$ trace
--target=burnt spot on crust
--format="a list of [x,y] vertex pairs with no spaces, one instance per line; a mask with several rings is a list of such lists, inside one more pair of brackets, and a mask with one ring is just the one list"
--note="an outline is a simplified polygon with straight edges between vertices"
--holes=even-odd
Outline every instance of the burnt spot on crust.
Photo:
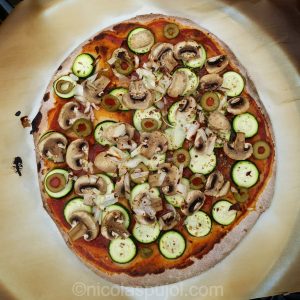
[[21,172],[23,168],[23,162],[21,157],[17,156],[16,156],[13,161],[12,166],[12,167],[15,172],[16,173],[20,176],[22,176],[22,173]]
[[58,71],[62,69],[62,65],[60,65],[57,70],[58,70]]
[[126,32],[133,29],[137,26],[137,24],[131,23],[121,23],[116,25],[112,28],[117,34],[118,34]]
[[97,41],[105,38],[106,37],[106,33],[104,32],[102,32],[100,33],[94,37],[94,41]]
[[99,53],[97,54],[101,53],[104,57],[108,52],[108,47],[103,46],[99,46]]
[[95,50],[98,55],[100,50],[99,47],[99,46],[95,46]]
[[31,128],[30,134],[32,134],[38,131],[40,123],[41,123],[42,117],[42,112],[41,114],[40,110],[33,120],[31,124],[32,126],[32,130]]
[[50,92],[48,92],[44,94],[43,99],[44,102],[48,101],[50,97]]

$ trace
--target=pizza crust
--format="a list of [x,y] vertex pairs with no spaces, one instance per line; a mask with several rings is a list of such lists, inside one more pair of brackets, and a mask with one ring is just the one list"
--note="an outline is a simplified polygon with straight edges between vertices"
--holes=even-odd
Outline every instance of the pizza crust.
[[[276,159],[275,138],[271,122],[267,112],[263,104],[260,99],[254,84],[244,68],[233,53],[225,43],[221,41],[214,35],[191,20],[184,18],[159,14],[149,14],[137,16],[124,22],[124,23],[143,22],[147,23],[159,18],[162,18],[170,22],[176,21],[186,26],[200,30],[209,35],[224,51],[228,55],[229,59],[239,70],[246,80],[246,89],[251,96],[256,100],[265,118],[267,124],[269,128],[274,145],[274,159],[272,167],[270,171],[271,175],[265,183],[264,189],[257,201],[255,210],[251,211],[225,236],[221,240],[218,244],[215,244],[212,250],[200,259],[192,257],[193,264],[187,267],[179,272],[176,268],[172,269],[168,269],[159,274],[149,274],[142,276],[137,276],[133,277],[123,273],[117,274],[110,274],[100,271],[83,256],[78,254],[68,241],[67,235],[59,226],[58,228],[70,249],[78,255],[80,260],[101,277],[114,283],[125,286],[140,287],[150,287],[174,283],[193,277],[211,268],[228,255],[238,244],[253,226],[259,217],[270,205],[274,194],[276,173]],[[38,114],[42,114],[41,122],[33,133],[35,148],[38,149],[38,139],[41,134],[48,129],[48,123],[47,112],[54,106],[53,97],[50,96],[49,100],[42,103],[41,107]],[[46,93],[53,93],[52,88],[53,82],[59,77],[63,75],[65,70],[69,70],[75,57],[80,53],[82,48],[87,42],[86,40],[68,56],[54,75],[47,88]],[[55,222],[55,217],[47,205],[43,184],[43,163],[37,150],[36,157],[37,162],[41,167],[39,173],[39,184],[44,208]],[[102,31],[113,30],[115,24],[102,30],[93,36],[92,39]]]

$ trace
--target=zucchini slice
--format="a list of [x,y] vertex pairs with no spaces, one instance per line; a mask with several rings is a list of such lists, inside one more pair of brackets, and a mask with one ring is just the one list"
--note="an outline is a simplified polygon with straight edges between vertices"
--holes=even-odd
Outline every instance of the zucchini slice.
[[174,128],[167,128],[165,131],[165,135],[168,141],[168,149],[171,150],[175,150],[181,148],[182,148],[186,135],[186,134],[182,127],[181,126],[177,126]]
[[139,131],[143,131],[142,124],[141,124],[143,119],[150,118],[156,120],[158,123],[158,129],[161,127],[162,123],[162,119],[161,114],[158,108],[152,106],[144,110],[136,110],[133,117],[133,124],[135,128]]
[[92,213],[92,207],[84,204],[83,202],[83,198],[77,197],[72,199],[68,202],[67,202],[64,208],[64,216],[67,222],[70,224],[70,218],[74,211],[85,211],[89,213]]
[[163,163],[165,162],[166,158],[166,154],[164,153],[159,153],[161,154],[156,154],[150,159],[144,159],[144,164],[148,167],[149,171],[154,171],[158,170],[158,166]]
[[71,98],[75,95],[75,91],[76,81],[71,78],[70,76],[65,75],[60,77],[54,82],[53,86],[55,94],[62,98],[66,99]]
[[159,249],[161,253],[165,258],[170,259],[175,259],[183,255],[184,252],[186,247],[186,243],[185,239],[182,235],[182,234],[176,231],[172,230],[168,231],[162,235],[159,241]]
[[119,88],[116,88],[110,91],[109,94],[113,96],[117,97],[118,101],[119,99],[120,104],[118,109],[121,110],[126,111],[130,110],[126,107],[125,107],[122,101],[123,95],[128,93],[128,89],[121,87],[117,87]]
[[[178,102],[173,103],[171,107],[169,108],[168,115],[168,120],[171,125],[176,125],[176,112],[178,109],[180,102],[181,101],[176,101]],[[192,123],[196,118],[196,112],[194,115],[190,115],[185,121],[187,121],[184,123]]]
[[117,204],[113,204],[105,208],[102,215],[102,220],[103,220],[105,216],[108,212],[115,211],[115,210],[119,211],[123,214],[125,219],[124,224],[126,228],[128,228],[130,224],[131,219],[128,210],[124,206],[118,203]]
[[223,82],[222,86],[226,91],[227,96],[231,97],[235,97],[241,94],[243,90],[245,85],[243,77],[238,73],[233,71],[228,71],[223,74]]
[[107,145],[111,146],[113,144],[106,139],[102,137],[102,133],[110,126],[116,123],[115,122],[115,121],[110,120],[108,121],[104,121],[96,125],[94,132],[94,137],[97,143],[98,143],[104,146]]
[[206,61],[206,59],[207,57],[205,48],[200,44],[199,45],[201,54],[199,58],[195,58],[189,61],[185,62],[184,61],[185,66],[192,68],[202,68]]
[[213,205],[212,212],[212,216],[214,220],[218,223],[222,225],[230,225],[235,220],[237,213],[237,211],[235,210],[230,210],[230,208],[232,205],[232,203],[226,200],[219,200]]
[[129,34],[127,38],[127,41],[129,49],[134,52],[138,54],[142,54],[146,53],[150,51],[155,41],[155,39],[153,33],[149,30],[145,28],[140,27],[132,30]]
[[191,215],[186,218],[185,223],[186,228],[189,233],[193,236],[197,237],[201,237],[205,236],[209,234],[211,230],[212,224],[210,217],[203,211],[196,211]]
[[156,222],[153,224],[147,225],[136,223],[135,224],[132,231],[133,236],[135,237],[137,241],[141,242],[146,244],[154,242],[158,237],[160,233],[160,227],[158,222]]
[[150,187],[149,183],[142,183],[144,184],[140,184],[136,185],[131,191],[130,200],[131,202],[139,193],[147,191],[150,191],[150,194],[154,196],[152,197],[159,197],[160,195],[160,193],[158,189],[156,188],[150,188]]
[[128,263],[129,262],[133,260],[137,253],[136,245],[135,244],[131,238],[122,239],[118,238],[118,239],[111,240],[110,244],[109,245],[109,254],[112,260],[117,263],[122,264]]
[[[185,199],[185,196],[182,194],[178,193],[174,195],[165,195],[165,199],[172,205],[175,207],[181,207]],[[184,178],[182,178],[181,181],[181,183],[185,185],[187,188],[188,191],[189,189],[190,183],[188,179]]]
[[90,54],[86,53],[82,53],[77,56],[73,62],[72,71],[77,77],[82,78],[86,78],[90,76],[93,73],[94,69],[94,63],[95,59]]
[[66,170],[62,169],[53,169],[47,173],[44,180],[44,184],[45,190],[50,197],[53,198],[58,199],[64,197],[72,191],[73,187],[73,181],[68,178],[70,173]]
[[199,173],[204,175],[208,174],[212,172],[216,166],[217,162],[215,153],[209,154],[211,155],[205,154],[201,155],[200,153],[199,155],[193,147],[190,151],[190,155],[191,159],[190,162],[189,167],[193,173]]
[[247,161],[239,161],[234,164],[231,171],[231,176],[235,184],[240,187],[245,188],[249,188],[253,186],[258,182],[260,173],[258,169],[254,163],[246,160]]
[[181,96],[187,96],[192,94],[197,88],[199,84],[199,79],[197,75],[191,70],[188,68],[179,68],[173,73],[180,71],[178,70],[185,72],[187,76],[188,80],[186,89],[184,91]]
[[257,119],[251,114],[249,113],[242,113],[244,114],[237,115],[233,120],[233,128],[235,132],[241,132],[245,133],[245,138],[249,138],[252,137],[257,134],[259,126],[258,123]]

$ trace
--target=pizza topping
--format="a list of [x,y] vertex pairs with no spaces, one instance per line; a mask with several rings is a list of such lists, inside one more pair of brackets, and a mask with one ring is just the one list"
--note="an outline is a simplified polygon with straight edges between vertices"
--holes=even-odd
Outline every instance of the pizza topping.
[[200,45],[195,41],[184,41],[177,43],[174,47],[174,54],[176,59],[181,60],[185,63],[188,63],[193,60],[197,58],[200,58],[202,53],[201,54],[200,48],[201,50],[201,45]]
[[90,135],[92,131],[92,124],[90,120],[83,118],[79,118],[81,119],[78,119],[73,123],[72,128],[73,132],[79,137],[86,137]]
[[175,116],[177,120],[177,122],[182,123],[186,123],[186,120],[190,120],[195,119],[197,106],[196,100],[192,97],[191,96],[187,96],[178,102],[178,107],[175,113]]
[[119,73],[123,75],[128,75],[132,73],[134,69],[134,65],[133,64],[130,60],[124,59],[117,59],[115,62],[114,66],[116,71]]
[[102,171],[106,173],[116,173],[118,165],[118,164],[121,160],[121,158],[110,154],[108,151],[106,151],[99,153],[96,157],[94,163],[97,168]]
[[45,183],[47,187],[50,191],[55,193],[59,192],[65,188],[67,181],[64,175],[65,174],[58,173],[54,173],[50,175],[49,175],[45,181]]
[[205,195],[199,190],[191,190],[187,195],[187,196],[182,206],[181,205],[181,210],[184,215],[188,216],[199,210],[203,205],[205,201]]
[[74,187],[74,191],[77,195],[82,196],[89,194],[95,194],[104,195],[107,191],[107,184],[105,180],[101,177],[94,175],[83,175],[78,178],[75,183]]
[[158,173],[165,173],[166,175],[161,186],[162,186],[162,192],[166,195],[175,195],[177,191],[177,186],[180,180],[181,175],[178,168],[170,163],[164,163],[160,165],[159,164],[159,168]]
[[101,234],[106,238],[110,240],[116,239],[119,238],[124,239],[129,237],[130,235],[125,226],[125,217],[123,213],[119,210],[114,210],[106,213],[101,225]]
[[147,132],[151,132],[157,130],[159,128],[159,124],[157,120],[152,118],[144,118],[146,119],[142,119],[141,124],[142,130]]
[[206,91],[213,91],[217,90],[222,86],[223,80],[218,74],[209,74],[202,76],[200,80],[200,88]]
[[164,36],[169,39],[173,39],[173,38],[177,37],[180,31],[178,26],[176,24],[172,23],[169,23],[165,25],[163,30],[164,32]]
[[176,150],[173,155],[173,161],[174,163],[178,168],[181,164],[183,167],[187,167],[189,165],[190,159],[190,155],[188,151],[182,148],[177,150]]
[[237,190],[233,192],[233,195],[236,201],[237,200],[239,202],[246,202],[249,198],[249,196],[248,189],[244,188],[240,188],[238,192]]
[[76,85],[76,81],[71,78],[71,76],[65,76],[62,76],[55,81],[53,85],[55,93],[60,97],[66,99],[66,98],[70,98],[74,96],[75,87]]
[[83,139],[78,139],[73,141],[69,144],[69,145],[67,149],[66,158],[66,162],[70,168],[74,170],[78,170],[87,169],[88,167],[88,160],[87,162],[88,157],[89,145],[87,141]]
[[171,84],[168,89],[167,92],[170,97],[176,98],[180,95],[183,95],[187,87],[188,82],[188,78],[187,74],[184,70],[180,70],[180,69],[174,73],[172,77],[172,81]]
[[149,171],[147,167],[146,167],[144,163],[140,163],[135,168],[131,170],[130,175],[130,179],[135,183],[139,184],[143,183],[147,181],[149,175]]
[[198,129],[195,139],[194,144],[194,148],[197,153],[202,154],[208,154],[208,155],[212,154],[215,146],[216,139],[216,135],[211,132],[208,128],[205,129],[202,127]]
[[225,181],[224,177],[220,171],[213,171],[215,172],[211,173],[207,179],[205,187],[205,192],[204,190],[205,195],[217,197],[221,197],[227,194],[229,190],[230,186],[230,182],[228,181],[225,182]]
[[269,144],[266,142],[261,140],[256,142],[255,142],[253,146],[253,154],[255,158],[261,160],[266,159],[270,156],[271,152],[271,150]]
[[225,55],[217,55],[219,56],[212,57],[207,59],[205,66],[206,69],[208,73],[219,73],[224,70],[227,66],[229,62],[228,57]]
[[120,106],[120,102],[118,98],[117,97],[110,94],[106,94],[106,95],[102,97],[101,104],[101,105],[105,110],[109,111],[113,111],[113,112],[118,110]]
[[232,98],[228,100],[228,102],[227,111],[232,114],[235,115],[241,114],[246,112],[249,108],[250,104],[248,99],[243,97],[235,97],[237,98]]
[[245,143],[245,134],[241,132],[237,132],[235,140],[233,143],[225,143],[223,148],[226,155],[232,159],[237,160],[244,160],[248,158],[252,155],[253,151],[253,147],[252,147],[251,143]]
[[140,28],[133,29],[129,34],[127,40],[128,46],[132,51],[136,53],[141,54],[149,52],[155,41],[155,39],[153,33],[149,30],[145,28]]
[[204,187],[204,185],[206,181],[206,179],[204,175],[200,174],[193,174],[190,179],[190,185],[191,189],[199,190]]
[[152,105],[154,98],[152,92],[147,89],[144,84],[142,80],[137,80],[135,81],[131,81],[130,85],[129,86],[129,92],[123,95],[122,100],[125,106],[129,108],[130,109],[146,109]]
[[164,153],[167,151],[168,147],[168,141],[164,134],[162,132],[158,131],[153,131],[155,132],[146,132],[141,134],[141,141],[140,150],[140,154],[149,159],[150,159],[156,154],[160,153]]
[[84,114],[79,111],[79,104],[76,102],[74,100],[63,105],[63,107],[62,107],[58,117],[58,122],[60,127],[65,130],[70,129],[75,121],[80,118],[84,117]]
[[201,106],[205,111],[210,112],[214,111],[218,109],[220,104],[220,100],[218,94],[213,92],[207,92],[203,94],[201,98],[200,103]]
[[208,118],[208,127],[213,131],[230,130],[231,128],[231,126],[229,120],[220,112],[216,111],[212,113],[211,113]]
[[52,132],[45,133],[41,138],[38,145],[39,150],[42,156],[47,159],[51,160],[56,163],[60,163],[65,161],[64,155],[65,155],[68,142],[66,138],[63,134],[54,131],[50,131]]
[[179,214],[173,206],[169,204],[166,204],[166,207],[168,211],[163,214],[159,219],[160,228],[163,230],[169,230],[173,228],[178,224],[180,220],[180,216]]
[[83,236],[86,241],[90,241],[95,239],[98,236],[99,232],[99,226],[97,222],[93,219],[92,215],[85,211],[76,211],[71,214],[70,218],[70,222],[75,225],[72,228],[68,233],[69,238],[72,242],[75,241]]

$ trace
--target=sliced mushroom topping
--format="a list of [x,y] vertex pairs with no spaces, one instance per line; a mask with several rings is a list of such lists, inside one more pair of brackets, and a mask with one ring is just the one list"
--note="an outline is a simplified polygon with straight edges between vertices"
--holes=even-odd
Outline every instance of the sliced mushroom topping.
[[151,52],[149,56],[149,59],[155,62],[158,62],[161,67],[165,68],[168,72],[172,72],[174,68],[178,65],[178,63],[174,57],[173,54],[173,45],[169,43],[157,43],[152,47]]
[[199,190],[190,190],[181,208],[182,213],[187,216],[192,214],[197,211],[203,206],[205,199],[205,195]]
[[165,163],[160,165],[159,166],[158,173],[165,173],[166,175],[163,182],[161,186],[162,188],[162,192],[167,195],[175,195],[177,192],[177,186],[180,181],[181,174],[178,168],[170,163]]
[[230,130],[231,128],[230,122],[229,121],[224,114],[221,113],[217,111],[211,113],[208,118],[208,126],[211,130],[215,131],[226,130]]
[[66,158],[66,162],[71,169],[76,170],[81,170],[87,167],[88,163],[88,159],[89,145],[87,141],[83,139],[78,139],[73,141],[69,144],[69,145],[67,149]]
[[206,129],[202,128],[199,128],[197,132],[194,143],[194,149],[200,154],[210,154],[213,152],[217,136],[211,132],[211,134],[208,134]]
[[65,161],[64,154],[65,156],[68,141],[67,140],[65,136],[60,133],[56,132],[48,132],[50,133],[46,133],[44,137],[42,137],[38,145],[38,148],[41,155],[45,158],[53,161],[56,163],[60,163]]
[[102,195],[106,193],[107,189],[107,184],[103,178],[95,175],[83,175],[78,178],[75,183],[74,188],[75,193],[80,196],[83,196],[87,194],[100,194]]
[[182,70],[177,70],[173,75],[171,84],[168,89],[167,92],[170,97],[176,98],[181,95],[183,94],[187,87],[188,81],[188,77],[187,73]]
[[219,73],[224,70],[227,66],[229,62],[228,57],[225,55],[219,55],[207,59],[205,66],[208,73]]
[[128,237],[129,237],[130,234],[125,227],[125,219],[124,215],[121,211],[117,210],[112,210],[114,211],[107,212],[103,220],[102,219],[101,230],[101,234],[106,238],[110,240],[117,239],[115,238],[120,238],[124,239]]
[[122,100],[125,106],[130,109],[145,109],[151,106],[154,100],[154,96],[152,92],[146,88],[142,80],[136,80],[131,82],[129,86],[129,92],[123,95],[123,96]]
[[149,159],[153,157],[154,154],[163,153],[167,152],[168,146],[168,141],[164,134],[159,131],[155,131],[150,133],[146,133],[146,132],[141,134],[141,145],[140,154],[145,157]]
[[58,119],[59,126],[63,129],[66,130],[70,129],[76,120],[80,118],[87,118],[84,114],[79,111],[79,105],[77,102],[73,101],[69,102],[67,102],[67,103],[63,105],[59,114]]
[[115,173],[117,172],[118,164],[118,158],[117,158],[109,153],[108,151],[106,151],[99,153],[95,158],[94,165],[100,170],[107,173]]
[[113,65],[116,61],[118,59],[127,60],[131,60],[131,57],[130,57],[128,52],[127,49],[121,47],[116,49],[115,49],[113,53],[112,54],[111,58],[107,61],[110,65]]
[[200,86],[202,90],[208,91],[212,91],[216,90],[220,88],[223,82],[223,78],[217,74],[209,74],[202,76],[200,80]]
[[163,214],[159,219],[159,223],[162,230],[169,230],[173,228],[178,224],[180,220],[180,216],[179,214],[173,206],[167,203],[166,208],[169,210]]
[[180,120],[187,121],[185,120],[190,119],[195,115],[196,115],[197,108],[197,104],[195,99],[193,97],[189,96],[188,96],[179,101],[179,105],[177,110],[176,113],[176,119],[180,121]]
[[201,56],[201,46],[195,41],[184,41],[177,43],[174,47],[174,55],[176,59],[181,60],[186,63],[197,58],[200,58]]
[[230,186],[230,182],[228,181],[225,183],[224,177],[220,171],[214,171],[214,172],[210,174],[206,182],[206,184],[204,194],[209,196],[220,197],[221,197],[227,194],[229,190]]
[[232,114],[236,115],[244,113],[249,109],[250,103],[249,105],[249,101],[247,98],[239,97],[235,97],[237,98],[232,98],[229,100],[228,101],[227,111]]
[[223,147],[223,149],[226,155],[232,159],[237,160],[244,160],[248,158],[252,155],[253,151],[253,148],[251,143],[245,143],[245,133],[239,132],[237,132],[235,140],[233,143],[225,143]]
[[75,225],[68,233],[69,238],[71,241],[75,241],[83,236],[86,241],[90,241],[95,239],[98,236],[99,232],[99,226],[97,222],[93,219],[92,215],[84,211],[74,211],[70,217],[70,222]]

